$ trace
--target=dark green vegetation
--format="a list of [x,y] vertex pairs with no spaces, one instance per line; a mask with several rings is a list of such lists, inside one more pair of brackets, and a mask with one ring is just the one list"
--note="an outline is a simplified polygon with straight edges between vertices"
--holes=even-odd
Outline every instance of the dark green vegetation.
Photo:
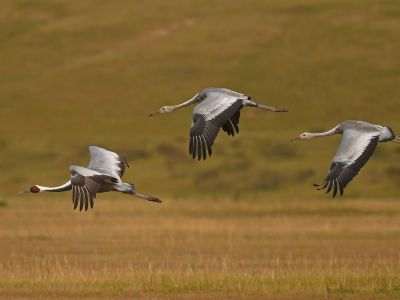
[[[0,12],[0,214],[1,288],[10,296],[67,295],[68,291],[75,297],[129,297],[133,292],[154,297],[184,297],[194,291],[202,297],[231,296],[241,291],[253,297],[279,294],[290,299],[297,296],[339,299],[363,299],[398,298],[399,210],[395,199],[400,193],[400,147],[391,143],[380,145],[372,159],[348,188],[345,200],[332,200],[311,186],[323,180],[341,137],[293,143],[288,140],[304,131],[328,130],[344,119],[359,119],[390,126],[400,135],[400,1],[331,0],[164,1],[160,0],[138,1],[66,1],[2,0]],[[125,174],[127,182],[134,181],[139,191],[160,196],[165,202],[161,207],[117,195],[99,195],[94,211],[82,215],[71,213],[70,194],[15,197],[15,193],[34,184],[58,185],[67,181],[69,164],[88,164],[87,145],[105,146],[126,155],[133,166]],[[192,161],[188,154],[188,134],[191,121],[191,108],[151,119],[146,116],[164,105],[179,103],[191,97],[200,89],[207,86],[226,87],[248,94],[261,103],[289,108],[289,114],[275,114],[248,108],[242,112],[239,136],[234,138],[221,134],[217,139],[212,158],[204,162]]]

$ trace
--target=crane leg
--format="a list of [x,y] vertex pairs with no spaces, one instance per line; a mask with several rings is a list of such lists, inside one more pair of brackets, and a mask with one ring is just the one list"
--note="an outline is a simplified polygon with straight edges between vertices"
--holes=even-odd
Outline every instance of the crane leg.
[[161,203],[163,202],[159,199],[155,197],[146,195],[140,194],[135,191],[132,191],[130,194],[136,197],[144,199],[148,201],[157,202],[157,203]]
[[270,111],[275,112],[288,112],[288,110],[284,108],[274,107],[272,107],[264,105],[259,104],[253,101],[248,100],[246,104],[245,102],[245,106],[255,107],[261,109]]
[[395,137],[392,141],[392,142],[399,143],[400,143],[400,138],[399,137]]

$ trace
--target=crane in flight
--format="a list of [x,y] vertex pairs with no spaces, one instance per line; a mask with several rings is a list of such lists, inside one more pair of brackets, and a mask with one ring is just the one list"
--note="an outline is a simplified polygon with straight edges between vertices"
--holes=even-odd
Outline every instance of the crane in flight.
[[211,157],[213,143],[221,127],[228,135],[233,136],[239,133],[239,128],[240,110],[244,107],[252,107],[275,112],[286,112],[289,110],[282,108],[276,108],[259,104],[253,101],[246,95],[223,88],[206,88],[187,101],[177,105],[171,106],[165,106],[151,115],[170,113],[178,109],[194,104],[196,104],[193,110],[193,118],[190,130],[189,152],[195,160],[197,155],[198,160],[207,159],[207,153]]
[[333,159],[330,170],[322,185],[315,185],[320,190],[327,188],[327,194],[333,190],[333,197],[336,197],[338,190],[343,197],[344,189],[349,183],[358,173],[367,162],[374,152],[379,142],[385,142],[392,141],[400,144],[400,138],[396,137],[393,131],[390,127],[386,127],[372,124],[362,121],[347,120],[341,123],[329,131],[321,133],[312,133],[306,132],[291,140],[307,140],[318,137],[324,137],[338,134],[342,135],[341,143],[337,152]]
[[135,196],[150,201],[161,203],[161,200],[155,197],[141,194],[136,191],[134,184],[122,182],[121,177],[124,175],[125,167],[129,167],[127,160],[118,154],[96,146],[89,146],[90,156],[90,160],[88,168],[74,165],[70,166],[70,180],[61,186],[53,187],[48,187],[35,185],[23,192],[27,193],[54,192],[64,192],[72,189],[73,206],[75,210],[78,206],[81,211],[84,207],[86,211],[90,205],[93,209],[96,194],[105,192],[116,191]]

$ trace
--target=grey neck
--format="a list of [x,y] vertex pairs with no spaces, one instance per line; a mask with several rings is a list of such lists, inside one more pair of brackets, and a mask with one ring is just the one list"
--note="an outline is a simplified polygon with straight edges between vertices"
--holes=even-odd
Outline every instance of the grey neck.
[[190,105],[198,102],[198,94],[196,94],[193,98],[189,99],[189,100],[177,105],[173,106],[173,110],[179,109]]
[[326,132],[318,133],[311,133],[311,134],[313,138],[316,137],[320,137],[331,136],[336,134],[340,132],[338,131],[339,125],[334,128]]

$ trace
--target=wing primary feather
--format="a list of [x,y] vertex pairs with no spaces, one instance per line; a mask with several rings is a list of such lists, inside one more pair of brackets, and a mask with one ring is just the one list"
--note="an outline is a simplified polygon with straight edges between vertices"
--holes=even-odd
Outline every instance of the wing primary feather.
[[233,130],[233,128],[230,120],[228,120],[222,127],[224,131],[226,131],[229,136],[233,136],[234,135]]
[[192,154],[193,148],[193,138],[191,135],[189,142],[189,154]]
[[197,154],[199,162],[200,161],[202,156],[202,141],[200,136],[197,136],[197,141],[198,139],[197,143],[198,147],[197,152],[198,150]]
[[[365,143],[364,135],[357,132],[357,136],[353,134],[351,138],[356,140],[352,142],[356,146],[350,151],[354,151],[349,156],[344,158],[340,156],[340,150],[338,151],[339,161],[334,160],[327,178],[329,185],[327,193],[331,191],[333,184],[333,195],[336,196],[339,190],[340,196],[344,196],[344,191],[346,187],[353,179],[368,161],[375,149],[379,141],[379,135],[374,135],[369,139],[368,144],[364,144],[362,149],[360,148],[360,144]],[[345,147],[349,148],[352,144],[346,145],[346,133],[344,133],[341,146],[342,152],[346,150]],[[353,161],[352,157],[359,157]]]
[[75,200],[74,202],[75,194],[75,186],[72,186],[72,202],[74,205]]
[[74,196],[74,211],[77,208],[79,200],[79,195],[78,186],[74,186],[75,193]]
[[212,154],[212,150],[211,141],[212,141],[209,130],[207,129],[209,128],[206,128],[204,134],[205,132],[205,137],[208,153],[210,157]]
[[204,135],[201,135],[202,143],[202,151],[203,159],[204,161],[207,157],[207,155],[206,144],[207,144],[205,139]]
[[317,190],[324,190],[322,189],[326,188],[327,182],[326,178],[325,181],[321,184],[323,185],[318,185],[319,189],[318,187]]
[[193,136],[193,147],[192,158],[195,159],[196,155],[197,145],[197,141],[196,136]]
[[89,193],[86,187],[85,186],[83,187],[85,194],[85,211],[87,211],[89,206]]
[[333,180],[329,180],[329,186],[327,191],[325,192],[328,193],[331,191],[333,184]]
[[211,141],[212,140],[208,131],[205,132],[205,137],[207,149],[209,156],[213,155],[212,154],[212,150]]
[[95,183],[90,181],[87,183],[89,184],[88,189],[90,196],[90,205],[92,209],[94,206],[94,200],[96,197],[97,188]]
[[201,149],[199,137],[197,135],[194,137],[196,140],[196,155],[194,156],[195,160],[199,154],[200,156],[200,147]]
[[94,203],[93,201],[95,192],[93,191],[95,191],[94,184],[92,182],[88,181],[87,183],[86,190],[87,190],[90,204],[90,207],[93,208]]
[[237,124],[239,122],[236,123],[235,121],[233,122],[232,123],[235,129],[237,135],[239,132],[239,128]]
[[88,187],[87,190],[89,202],[90,207],[92,208],[93,202],[93,196],[91,191]]
[[338,178],[339,187],[340,191],[340,195],[343,196],[344,192],[344,189],[342,179],[340,175]]
[[89,190],[89,194],[90,198],[89,197],[90,203],[90,207],[93,208],[94,206],[94,201],[93,192],[92,194]]
[[235,133],[235,128],[233,124],[234,124],[231,120],[227,121],[230,123],[232,133],[232,137],[234,137],[236,132]]
[[84,194],[83,190],[81,186],[79,186],[80,196],[80,208],[79,206],[80,211],[82,211],[84,202],[83,194]]
[[325,180],[321,189],[325,189],[328,185],[329,181],[330,180],[326,179]]
[[338,190],[337,187],[338,184],[337,179],[334,179],[334,184],[333,182],[334,186],[333,193],[333,197],[334,199],[336,195]]

